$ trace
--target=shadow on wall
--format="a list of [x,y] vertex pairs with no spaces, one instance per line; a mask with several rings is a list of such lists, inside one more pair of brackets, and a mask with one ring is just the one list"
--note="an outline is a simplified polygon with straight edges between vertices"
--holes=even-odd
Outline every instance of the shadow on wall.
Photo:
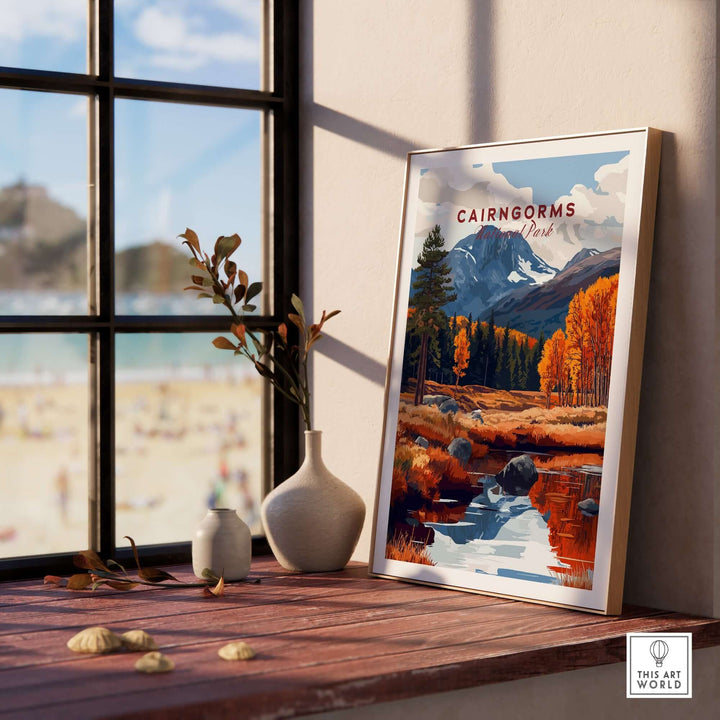
[[380,386],[385,386],[386,366],[376,360],[353,347],[323,332],[323,340],[315,346],[317,351],[366,379]]
[[[313,299],[310,291],[314,283],[314,166],[313,129],[319,128],[388,155],[404,159],[410,151],[439,145],[437,139],[429,137],[420,142],[392,129],[394,122],[392,116],[388,121],[389,129],[376,126],[314,101],[314,3],[305,3],[301,6],[300,87],[301,118],[300,123],[300,165],[301,171],[300,196],[301,280],[301,291],[310,317],[314,314]],[[465,0],[467,63],[467,93],[470,99],[470,115],[467,119],[465,135],[456,139],[456,145],[490,142],[492,104],[491,95],[493,72],[493,44],[492,40],[493,0]],[[378,385],[384,385],[386,368],[383,364],[349,345],[329,336],[325,336],[325,342],[318,345],[318,350],[324,355],[342,364],[350,370]],[[422,70],[417,68],[418,92],[424,89]],[[403,188],[397,187],[397,203],[402,196]],[[396,243],[396,235],[386,239],[386,243]],[[432,104],[435,98],[428,93],[427,103]],[[352,76],[346,80],[352,92]]]
[[[332,108],[314,102],[313,78],[314,74],[314,10],[312,2],[303,5],[301,22],[303,29],[300,52],[301,76],[301,174],[301,237],[313,238],[313,201],[314,197],[313,174],[313,129],[317,127],[394,157],[405,158],[408,152],[426,147],[436,147],[438,143],[432,137],[423,143],[393,131],[370,124]],[[468,21],[466,44],[469,48],[467,65],[468,93],[471,99],[466,135],[457,139],[457,145],[480,143],[490,141],[491,122],[493,63],[492,23],[493,1],[468,0],[465,4]],[[307,240],[302,248],[304,272],[301,281],[304,287],[313,287],[313,245]],[[418,72],[419,86],[422,86],[422,73]],[[428,94],[427,103],[433,103],[433,96]],[[403,188],[398,188],[399,199]]]

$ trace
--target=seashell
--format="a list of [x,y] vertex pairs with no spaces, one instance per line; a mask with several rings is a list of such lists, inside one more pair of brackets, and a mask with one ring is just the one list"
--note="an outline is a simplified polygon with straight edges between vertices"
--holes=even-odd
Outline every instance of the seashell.
[[132,630],[121,634],[120,639],[124,647],[131,651],[147,651],[158,650],[158,646],[152,637],[145,630]]
[[111,652],[120,648],[122,643],[118,636],[104,627],[95,626],[84,629],[71,638],[67,643],[67,647],[75,652],[82,653],[106,653]]
[[256,654],[252,647],[244,641],[238,641],[227,644],[218,650],[218,654],[222,659],[230,661],[235,660],[249,660],[254,658]]
[[146,654],[136,661],[135,665],[135,669],[140,672],[149,673],[155,673],[168,672],[174,670],[174,662],[164,655],[157,651],[153,651]]

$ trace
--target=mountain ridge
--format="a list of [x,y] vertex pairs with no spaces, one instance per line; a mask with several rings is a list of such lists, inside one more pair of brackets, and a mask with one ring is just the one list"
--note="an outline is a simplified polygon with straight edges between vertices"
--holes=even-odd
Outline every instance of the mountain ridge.
[[520,233],[511,231],[505,232],[492,225],[485,225],[479,231],[459,240],[449,252],[446,260],[451,272],[457,299],[443,308],[448,315],[460,312],[466,315],[472,313],[475,317],[479,317],[518,287],[545,283],[559,272],[538,256]]
[[[556,329],[565,327],[565,321],[570,301],[579,290],[587,287],[601,277],[608,277],[618,273],[620,265],[621,249],[617,247],[603,252],[589,252],[581,251],[553,278],[543,285],[531,287],[521,288],[507,295],[491,308],[497,325],[507,325],[537,338],[542,331],[548,338]],[[482,319],[489,317],[488,312]],[[575,262],[576,257],[583,256]]]

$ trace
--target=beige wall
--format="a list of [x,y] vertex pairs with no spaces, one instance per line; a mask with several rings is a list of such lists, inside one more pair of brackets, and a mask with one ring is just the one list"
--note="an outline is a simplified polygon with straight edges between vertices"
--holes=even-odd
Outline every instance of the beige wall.
[[[371,515],[376,480],[406,152],[413,149],[652,125],[665,131],[628,557],[627,601],[702,614],[720,613],[715,596],[720,555],[713,511],[717,481],[714,454],[717,432],[713,335],[715,312],[716,3],[711,0],[602,0],[593,4],[571,0],[444,0],[307,0],[302,7],[301,176],[302,290],[315,311],[339,307],[344,312],[328,326],[329,335],[314,360],[315,426],[324,430],[327,465],[364,495]],[[368,557],[370,516],[355,556]]]

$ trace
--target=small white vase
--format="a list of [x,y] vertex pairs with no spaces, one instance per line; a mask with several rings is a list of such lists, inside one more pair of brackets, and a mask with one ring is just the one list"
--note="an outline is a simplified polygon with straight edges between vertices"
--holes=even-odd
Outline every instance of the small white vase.
[[225,580],[238,580],[247,576],[250,570],[252,547],[250,530],[233,509],[210,509],[198,527],[192,541],[192,562],[194,575],[201,578],[203,569],[208,568],[217,576],[223,576]]
[[321,431],[305,431],[305,459],[300,469],[266,496],[261,507],[262,520],[270,546],[278,562],[286,569],[307,572],[321,572],[341,569],[347,564],[358,541],[365,517],[365,505],[361,497],[351,488],[332,474],[324,465],[321,454]]

